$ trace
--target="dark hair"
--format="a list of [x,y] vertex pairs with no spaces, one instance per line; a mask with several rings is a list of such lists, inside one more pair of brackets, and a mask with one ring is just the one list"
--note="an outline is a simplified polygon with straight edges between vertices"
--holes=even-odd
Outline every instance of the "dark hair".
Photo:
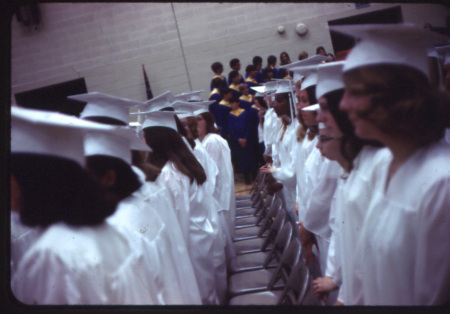
[[282,55],[286,55],[287,58],[290,62],[290,58],[288,53],[284,51],[280,53],[280,65],[285,65],[283,64],[285,63],[281,64],[281,62],[283,62],[281,57]]
[[47,226],[57,222],[64,222],[70,225],[96,225],[101,223],[115,211],[117,202],[109,199],[104,189],[76,162],[68,159],[53,156],[21,153],[12,153],[11,158],[11,173],[17,181],[21,191],[21,199],[20,216],[23,223],[30,226]]
[[191,183],[195,180],[200,185],[206,181],[206,175],[204,170],[194,155],[193,155],[180,136],[175,130],[165,127],[156,126],[154,127],[148,127],[143,129],[145,139],[148,145],[152,148],[153,152],[149,153],[149,162],[162,169],[169,160],[174,163],[176,168],[183,174],[189,177]]
[[252,64],[256,66],[258,64],[262,64],[263,59],[259,56],[254,56],[252,60]]
[[239,74],[238,72],[233,70],[233,72],[232,70],[229,74],[229,80],[231,84],[231,80],[236,77],[240,75]]
[[259,104],[263,107],[267,109],[268,107],[268,106],[265,100],[264,101],[264,97],[261,97],[260,96],[256,97],[258,100]]
[[222,79],[218,77],[217,77],[213,79],[212,80],[212,86],[213,88],[217,88],[220,89],[220,87],[221,87],[223,83],[223,79]]
[[219,134],[219,130],[214,126],[215,122],[214,115],[209,112],[204,112],[200,114],[206,122],[206,134],[213,133],[217,134],[218,132]]
[[316,49],[316,54],[320,54],[319,53],[320,50],[324,50],[325,54],[326,52],[326,51],[323,46],[318,46]]
[[248,73],[252,71],[256,71],[257,70],[255,66],[256,65],[251,64],[249,65],[247,65],[246,69],[246,73]]
[[113,125],[120,125],[127,126],[128,124],[122,121],[111,117],[99,116],[93,116],[91,117],[87,117],[83,118],[83,120],[87,120],[104,124]]
[[303,60],[307,58],[308,58],[308,53],[306,51],[302,51],[302,53],[301,51],[298,57],[299,60]]
[[132,150],[132,164],[142,170],[146,176],[146,181],[149,181],[154,182],[160,174],[161,170],[155,166],[146,161],[145,158],[142,157],[141,152],[136,150]]
[[230,93],[233,91],[228,87],[222,87],[220,90],[221,95],[223,96],[225,94]]
[[199,137],[198,132],[198,126],[197,119],[194,117],[187,117],[188,126],[191,132],[193,139],[197,139]]
[[234,96],[230,98],[228,102],[231,103],[237,103],[235,102],[239,103],[240,102],[239,99],[240,98],[238,98]]
[[339,89],[334,91],[327,93],[322,96],[327,100],[327,104],[330,112],[343,135],[340,146],[340,151],[344,158],[349,164],[349,170],[352,170],[353,166],[353,161],[360,151],[366,142],[355,135],[354,127],[348,117],[347,113],[339,109],[339,104],[341,100],[344,93],[345,89]]
[[187,140],[192,149],[196,148],[195,147],[195,141],[192,139],[188,138],[188,136],[187,132],[184,127],[179,118],[175,115],[174,118],[176,123],[177,129],[179,134]]
[[86,169],[90,172],[97,178],[104,176],[108,171],[113,170],[116,174],[116,180],[112,186],[105,188],[110,192],[111,192],[121,200],[127,197],[140,188],[141,184],[137,176],[129,165],[124,161],[119,158],[105,155],[94,155],[86,157]]
[[316,85],[311,85],[313,86],[310,86],[305,89],[308,95],[309,101],[311,106],[317,103],[318,102],[316,96]]
[[223,69],[223,67],[222,63],[218,62],[214,62],[213,64],[212,62],[211,68],[214,73],[217,73],[218,70]]
[[366,110],[357,112],[358,116],[372,122],[381,132],[395,136],[410,138],[420,146],[438,141],[444,136],[445,128],[450,127],[450,115],[449,96],[443,92],[433,89],[426,75],[417,69],[408,66],[391,64],[389,65],[377,65],[361,67],[344,73],[344,80],[347,88],[354,86],[361,89],[370,96],[370,106]]
[[240,60],[236,58],[232,58],[234,59],[231,59],[229,64],[231,68],[232,68],[237,65],[240,61]]
[[272,55],[269,55],[267,59],[267,61],[268,65],[272,65],[276,64],[277,59],[276,56]]

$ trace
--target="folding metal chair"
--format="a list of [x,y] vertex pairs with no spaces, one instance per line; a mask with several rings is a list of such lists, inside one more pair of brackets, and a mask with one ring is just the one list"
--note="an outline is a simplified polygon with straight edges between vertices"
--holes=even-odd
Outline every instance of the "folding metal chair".
[[243,294],[258,292],[266,290],[279,290],[284,288],[287,282],[289,275],[294,267],[300,260],[300,251],[301,247],[300,240],[295,236],[283,253],[279,264],[276,269],[264,269],[238,273],[229,277],[229,283],[228,296],[232,297]]
[[244,271],[254,270],[266,268],[274,268],[278,263],[285,248],[289,245],[292,234],[292,230],[293,228],[291,224],[286,221],[283,226],[276,236],[272,249],[268,252],[264,252],[264,251],[246,254],[237,255],[230,260],[229,265],[229,274],[232,274]]

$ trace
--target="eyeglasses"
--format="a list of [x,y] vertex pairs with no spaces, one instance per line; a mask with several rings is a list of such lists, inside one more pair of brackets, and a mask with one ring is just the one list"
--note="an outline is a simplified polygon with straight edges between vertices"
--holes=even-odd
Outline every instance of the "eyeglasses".
[[319,139],[318,137],[319,142],[323,143],[328,141],[335,140],[340,140],[344,137],[340,136],[342,137],[331,137],[324,135],[319,135]]

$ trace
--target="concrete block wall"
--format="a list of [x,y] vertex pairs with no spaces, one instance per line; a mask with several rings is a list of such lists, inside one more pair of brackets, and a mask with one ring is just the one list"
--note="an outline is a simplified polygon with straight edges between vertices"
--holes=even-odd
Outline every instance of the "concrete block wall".
[[[336,19],[365,13],[399,5],[392,3],[372,3],[369,8],[357,9],[353,3],[162,3],[40,3],[41,21],[38,30],[34,31],[21,25],[12,18],[12,58],[11,62],[12,80],[12,103],[14,103],[14,93],[78,78],[84,76],[89,91],[99,91],[137,100],[146,100],[141,64],[145,65],[154,96],[171,89],[174,94],[190,90],[205,90],[204,98],[208,97],[210,80],[213,74],[210,68],[211,63],[219,61],[224,64],[224,76],[230,71],[229,60],[237,56],[241,61],[241,74],[245,73],[245,66],[251,63],[253,56],[258,55],[263,58],[265,67],[267,56],[273,54],[277,56],[283,51],[288,52],[292,61],[296,61],[302,49],[314,56],[317,45],[324,46],[327,52],[333,52],[327,22]],[[441,27],[445,26],[445,18],[450,12],[446,6],[435,4],[401,4],[404,22],[411,22],[421,26],[426,22]],[[295,33],[295,26],[300,22],[305,23],[310,30],[302,38]],[[280,36],[276,30],[279,25],[285,26],[286,33]]]

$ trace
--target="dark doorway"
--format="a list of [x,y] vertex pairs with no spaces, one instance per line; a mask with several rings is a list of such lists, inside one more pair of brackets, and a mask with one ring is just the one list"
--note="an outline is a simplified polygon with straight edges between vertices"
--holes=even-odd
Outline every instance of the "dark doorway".
[[84,77],[73,80],[64,82],[39,88],[18,93],[14,95],[18,105],[27,108],[54,111],[71,115],[78,116],[84,108],[86,103],[74,100],[67,99],[67,96],[85,93],[87,93],[87,90]]
[[[385,9],[363,14],[357,15],[352,16],[340,19],[329,21],[328,24],[330,26],[338,25],[361,24],[389,24],[402,23],[403,19],[400,5],[396,7]],[[344,60],[346,56],[349,51],[354,45],[354,39],[348,36],[334,32],[330,32],[331,39],[334,51],[336,56],[336,60]]]

